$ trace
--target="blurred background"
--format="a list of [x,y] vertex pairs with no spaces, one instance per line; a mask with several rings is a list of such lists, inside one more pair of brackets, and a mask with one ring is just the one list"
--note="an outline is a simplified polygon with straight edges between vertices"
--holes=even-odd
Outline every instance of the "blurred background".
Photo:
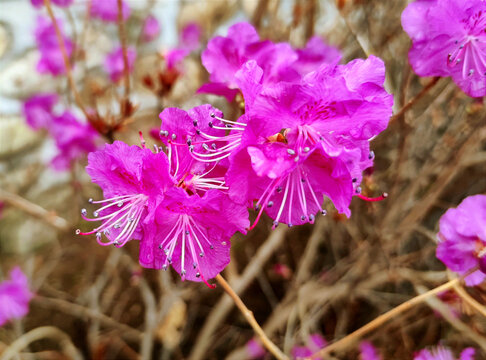
[[[350,220],[336,213],[327,203],[328,215],[317,219],[316,224],[271,230],[271,220],[265,217],[250,234],[232,238],[232,261],[223,274],[273,340],[288,354],[293,346],[305,344],[311,334],[319,333],[329,342],[337,340],[399,304],[448,280],[450,275],[435,257],[437,221],[444,212],[469,195],[486,193],[486,113],[483,100],[469,98],[448,78],[435,79],[419,78],[409,66],[407,57],[410,41],[400,24],[400,16],[408,1],[400,0],[211,0],[187,1],[165,0],[129,0],[131,14],[125,25],[128,45],[136,46],[137,56],[131,80],[130,111],[119,113],[124,82],[112,83],[103,69],[104,58],[118,41],[117,25],[103,23],[87,16],[88,1],[76,1],[68,8],[53,7],[56,16],[62,19],[64,32],[76,45],[72,59],[75,64],[72,75],[84,103],[98,111],[101,123],[114,130],[101,134],[100,143],[117,138],[131,144],[139,144],[139,129],[151,146],[150,129],[160,127],[159,113],[168,105],[187,109],[207,102],[222,110],[228,120],[241,113],[239,101],[229,103],[222,97],[194,93],[208,78],[199,56],[209,38],[225,34],[229,26],[239,21],[249,21],[257,28],[262,39],[290,42],[294,47],[302,47],[315,34],[342,51],[345,62],[373,54],[385,60],[387,71],[386,89],[395,96],[395,114],[420,93],[412,108],[391,120],[388,129],[372,142],[376,166],[368,170],[363,182],[363,193],[374,197],[388,191],[386,201],[370,203],[354,198]],[[37,15],[47,15],[45,8],[34,8],[29,0],[0,0],[0,278],[6,277],[12,267],[19,264],[28,276],[35,295],[28,316],[0,328],[0,353],[23,334],[38,327],[54,326],[64,334],[31,343],[17,358],[34,359],[66,359],[76,352],[85,359],[251,359],[247,344],[255,334],[221,288],[213,290],[199,283],[181,282],[177,273],[142,269],[138,264],[138,244],[130,241],[123,249],[100,247],[93,237],[75,236],[75,228],[86,229],[80,218],[80,210],[87,206],[89,198],[101,198],[101,192],[85,172],[86,158],[80,158],[65,171],[57,171],[49,164],[56,152],[55,140],[43,131],[33,131],[26,123],[22,110],[24,101],[35,94],[53,92],[60,95],[60,106],[83,118],[83,113],[76,105],[66,77],[38,73],[35,68],[40,56],[33,37]],[[367,335],[385,359],[411,359],[413,352],[441,341],[457,351],[469,345],[478,349],[477,359],[486,358],[486,319],[452,291],[415,307]],[[201,27],[200,44],[174,73],[168,68],[163,55],[179,46],[181,29],[194,22]],[[138,41],[142,26],[149,13],[160,23],[160,34],[149,43]],[[335,356],[339,359],[358,359],[356,343]],[[485,289],[478,287],[466,290],[475,300],[486,302]],[[66,337],[77,350],[66,350]]]

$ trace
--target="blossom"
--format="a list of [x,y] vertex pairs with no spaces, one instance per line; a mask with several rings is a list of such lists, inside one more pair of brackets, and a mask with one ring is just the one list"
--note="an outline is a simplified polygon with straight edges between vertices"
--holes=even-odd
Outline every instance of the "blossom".
[[235,97],[238,87],[236,73],[248,60],[254,60],[263,71],[263,84],[281,81],[300,81],[300,76],[314,70],[323,63],[337,62],[341,58],[338,50],[327,45],[318,37],[311,38],[304,49],[295,50],[287,43],[274,43],[268,40],[261,41],[254,27],[250,24],[243,22],[231,26],[226,37],[219,36],[211,39],[201,56],[202,62],[210,75],[210,83],[204,85],[197,91],[225,96],[229,102]]
[[[118,22],[118,0],[93,0],[91,3],[90,12],[91,16],[98,18],[106,22]],[[122,16],[124,21],[126,21],[130,15],[130,9],[126,2],[122,0]]]
[[0,327],[8,321],[12,319],[18,319],[23,317],[29,312],[29,303],[33,296],[32,292],[29,289],[28,280],[19,267],[14,267],[9,274],[9,279],[3,281],[0,285]]
[[[307,346],[303,347],[304,346],[294,346],[291,350],[292,356],[296,359],[304,358],[308,357],[327,346],[327,343],[323,337],[319,334],[313,334],[308,337]],[[318,357],[314,359],[322,359]]]
[[[60,7],[66,7],[72,4],[74,0],[51,0],[54,4]],[[39,7],[40,7],[44,4],[44,0],[31,0],[32,5],[38,8]]]
[[[36,42],[40,52],[40,59],[36,68],[39,73],[49,73],[55,76],[65,74],[65,67],[64,60],[61,49],[59,45],[55,28],[48,18],[37,16],[37,23],[35,33]],[[73,45],[70,39],[64,36],[63,35],[65,49],[68,57],[71,56],[73,49]],[[62,22],[57,18],[57,23],[62,34]]]
[[474,97],[480,97],[486,95],[486,34],[484,30],[486,23],[486,3],[481,0],[418,0],[409,4],[402,14],[402,26],[411,38],[413,44],[409,53],[409,60],[415,72],[421,76],[439,76],[446,77],[451,76],[455,83],[468,95]]
[[441,218],[439,222],[439,231],[438,236],[439,242],[437,248],[437,257],[451,270],[461,275],[465,275],[476,267],[480,268],[466,277],[465,281],[467,285],[472,286],[479,284],[486,278],[486,195],[476,195],[468,197],[461,202],[458,207],[449,209]]
[[[443,346],[439,346],[434,349],[428,350],[429,349],[424,349],[420,351],[414,355],[414,360],[456,360],[455,356],[453,354],[451,350]],[[474,360],[475,349],[471,348],[466,348],[461,352],[460,356],[457,360],[470,360]]]
[[36,130],[42,128],[46,128],[52,123],[53,115],[53,108],[58,101],[57,94],[51,93],[45,94],[35,95],[26,100],[23,105],[23,112],[26,119],[27,124],[32,128]]
[[[109,74],[110,78],[113,82],[117,82],[121,79],[123,75],[125,70],[123,54],[123,50],[121,47],[117,47],[105,57],[104,66],[105,71]],[[132,73],[136,56],[136,52],[134,48],[128,47],[126,50],[128,66],[128,72]]]
[[83,124],[69,111],[65,111],[60,115],[55,117],[48,129],[50,134],[54,139],[59,152],[52,161],[53,167],[58,170],[64,170],[68,169],[73,161],[83,157],[88,153],[96,150],[97,147],[96,142],[99,136],[95,129],[89,124]]
[[[89,201],[102,207],[93,212],[94,218],[88,218],[86,209],[81,210],[83,218],[88,221],[102,221],[102,224],[91,231],[84,233],[77,229],[77,234],[87,235],[96,234],[97,241],[102,245],[114,245],[120,247],[131,239],[142,240],[144,233],[150,234],[154,232],[153,221],[156,209],[162,200],[165,192],[173,183],[168,171],[168,162],[164,153],[153,153],[147,149],[143,149],[137,146],[130,146],[120,141],[116,141],[112,144],[106,144],[104,148],[88,155],[88,165],[85,170],[91,177],[93,182],[97,183],[103,190],[104,200]],[[101,240],[104,234],[109,241]],[[141,253],[140,261],[143,262]]]
[[359,347],[360,349],[360,360],[381,360],[382,358],[375,348],[371,343],[367,341],[362,341],[364,342],[361,342]]
[[393,98],[383,88],[385,70],[383,61],[371,55],[367,60],[358,59],[346,65],[323,65],[317,70],[306,75],[299,84],[279,82],[273,86],[260,87],[262,72],[253,61],[248,62],[237,77],[245,99],[249,121],[245,126],[241,126],[240,145],[229,157],[230,165],[226,178],[230,196],[234,201],[250,204],[255,200],[260,211],[257,222],[263,210],[274,220],[274,227],[280,222],[286,223],[290,226],[314,221],[316,212],[326,213],[321,204],[324,196],[330,198],[339,212],[350,216],[349,205],[354,194],[360,196],[362,172],[373,164],[373,155],[368,142],[386,128],[392,109]]
[[[217,119],[222,117],[222,112],[207,104],[192,108],[187,112],[177,108],[166,108],[159,116],[162,122],[160,133],[160,139],[168,147],[169,171],[179,185],[192,193],[213,189],[228,190],[224,183],[224,175],[227,166],[218,155],[220,153],[213,149],[228,143],[215,140],[224,136],[226,128],[224,123]],[[213,160],[220,161],[214,164]]]
[[160,25],[158,21],[153,15],[149,15],[145,20],[143,25],[142,32],[141,36],[143,41],[148,42],[152,41],[153,40],[159,35],[160,31]]
[[180,187],[174,187],[167,191],[163,203],[158,207],[155,219],[158,229],[153,242],[143,241],[141,245],[141,256],[143,266],[166,270],[170,264],[181,276],[182,280],[203,281],[207,283],[207,279],[215,277],[230,262],[230,238],[238,231],[244,233],[249,224],[247,209],[229,200],[227,195],[220,190],[210,189],[201,196],[197,194],[190,194]]
[[178,46],[170,50],[166,53],[165,58],[167,63],[167,67],[169,70],[173,70],[182,63],[185,57],[198,48],[200,44],[201,30],[200,26],[195,23],[189,23],[183,28],[181,32]]
[[249,359],[259,359],[264,357],[266,353],[266,351],[263,347],[257,340],[253,338],[253,339],[249,340],[245,346],[247,354]]

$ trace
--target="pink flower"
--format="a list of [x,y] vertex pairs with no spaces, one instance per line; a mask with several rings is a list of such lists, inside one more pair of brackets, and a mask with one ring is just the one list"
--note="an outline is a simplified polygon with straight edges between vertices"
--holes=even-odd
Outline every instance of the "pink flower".
[[216,276],[230,262],[230,238],[238,231],[244,233],[249,224],[247,210],[244,206],[238,205],[229,200],[227,195],[221,191],[212,189],[205,192],[202,197],[197,194],[191,195],[181,187],[174,187],[166,192],[166,196],[162,204],[157,208],[156,221],[158,228],[153,244],[145,241],[141,245],[141,255],[142,265],[148,267],[167,269],[169,264],[181,275],[182,280],[201,281],[206,281]]
[[266,353],[266,351],[264,347],[254,338],[247,342],[245,346],[249,359],[259,359],[264,357]]
[[59,116],[56,116],[51,124],[48,128],[49,133],[54,139],[59,152],[57,156],[52,161],[53,167],[57,170],[68,170],[73,161],[85,157],[87,153],[95,151],[97,147],[96,145],[99,135],[90,124],[82,124],[70,111],[66,111]]
[[29,288],[28,280],[19,267],[14,267],[10,273],[10,279],[3,281],[0,285],[0,326],[4,325],[7,322],[12,319],[18,319],[23,317],[29,312],[29,303],[33,296]]
[[479,269],[466,277],[465,281],[467,285],[473,286],[483,282],[486,277],[486,195],[477,195],[468,197],[462,201],[457,208],[450,209],[440,218],[438,234],[439,242],[437,249],[437,257],[451,270],[461,275],[464,275],[474,268],[479,267]]
[[382,359],[381,355],[377,352],[376,348],[371,343],[367,341],[362,341],[364,342],[361,342],[359,347],[360,349],[360,360],[382,360]]
[[[453,354],[451,350],[443,346],[439,346],[434,349],[429,350],[425,349],[420,351],[414,355],[414,360],[456,360],[455,356]],[[475,349],[471,348],[466,348],[461,352],[460,356],[457,360],[470,360],[474,360]]]
[[326,45],[317,37],[313,37],[304,49],[295,50],[287,43],[274,43],[270,41],[261,41],[256,31],[252,25],[243,22],[235,24],[228,29],[228,35],[224,37],[219,36],[211,39],[201,57],[203,64],[210,75],[210,83],[203,85],[197,92],[210,93],[224,96],[231,102],[237,92],[238,87],[236,73],[248,60],[254,60],[263,71],[263,84],[272,83],[280,81],[300,81],[300,76],[314,70],[324,63],[337,63],[341,57],[338,50]]
[[484,30],[486,23],[486,3],[481,0],[418,0],[408,5],[402,14],[402,26],[412,39],[413,44],[409,54],[409,60],[415,72],[421,76],[451,76],[455,83],[469,96],[478,97],[486,95],[486,34]]
[[[66,7],[72,4],[74,0],[51,0],[54,4],[60,7]],[[44,4],[44,0],[31,0],[32,5],[38,8],[39,7],[40,7]]]
[[158,21],[153,15],[149,15],[145,20],[142,31],[142,40],[145,42],[149,42],[153,40],[160,35],[160,25]]
[[[298,346],[294,346],[291,351],[292,356],[296,359],[304,358],[308,357],[327,346],[327,343],[323,337],[319,334],[313,334],[308,337],[307,346],[303,347]],[[320,357],[316,357],[317,360],[321,359]]]
[[53,94],[48,94],[34,95],[24,102],[23,108],[23,112],[26,119],[27,124],[32,128],[36,130],[43,128],[47,128],[52,123],[53,119],[53,108],[58,101],[57,94],[51,93]]
[[326,213],[321,204],[324,196],[330,198],[339,212],[350,216],[349,205],[353,195],[360,195],[362,172],[373,164],[373,154],[369,149],[369,141],[386,128],[390,116],[393,99],[383,88],[385,72],[384,65],[380,59],[371,56],[366,60],[356,60],[346,65],[325,65],[304,77],[301,83],[280,83],[260,87],[262,72],[251,60],[240,70],[236,77],[245,99],[248,123],[240,126],[239,146],[230,156],[230,166],[226,178],[230,196],[237,202],[249,204],[256,200],[256,207],[260,209],[257,222],[263,210],[274,220],[274,227],[280,222],[286,223],[290,226],[314,221],[316,212]]
[[[105,59],[104,66],[105,71],[109,74],[110,78],[113,82],[117,82],[123,77],[124,69],[123,49],[120,46],[108,54]],[[126,49],[127,54],[128,66],[128,73],[132,73],[136,56],[136,52],[134,48],[130,47]]]
[[201,29],[199,25],[194,23],[189,23],[183,28],[181,32],[178,46],[168,51],[165,56],[167,64],[167,69],[172,70],[179,66],[182,62],[190,53],[198,48],[200,44],[201,33]]
[[[91,5],[90,13],[92,17],[98,18],[106,22],[118,22],[118,0],[92,0]],[[122,16],[124,21],[127,20],[130,15],[130,9],[126,2],[122,0]]]
[[[36,68],[39,73],[49,73],[55,76],[65,74],[65,66],[61,50],[58,41],[54,26],[47,17],[37,16],[37,25],[35,31],[36,42],[41,56]],[[64,43],[68,58],[71,56],[73,49],[73,43],[66,37],[64,37]],[[57,22],[62,33],[62,23],[58,18]]]
[[[91,202],[102,205],[100,209],[93,212],[94,218],[86,218],[87,210],[83,208],[82,213],[83,218],[88,221],[102,221],[102,224],[86,234],[77,229],[77,233],[82,235],[95,234],[99,245],[114,245],[120,247],[132,239],[152,241],[149,237],[154,236],[153,223],[156,209],[164,197],[164,192],[174,184],[168,172],[168,162],[164,153],[153,153],[149,150],[134,146],[129,146],[120,141],[116,141],[112,144],[106,144],[103,149],[89,154],[86,170],[94,182],[102,188],[105,199]],[[102,234],[108,238],[107,242],[102,242]],[[140,258],[141,263],[145,262]]]

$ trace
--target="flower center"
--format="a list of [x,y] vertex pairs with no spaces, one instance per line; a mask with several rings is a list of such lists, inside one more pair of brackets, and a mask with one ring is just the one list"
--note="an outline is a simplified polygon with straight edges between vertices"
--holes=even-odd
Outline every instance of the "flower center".
[[[89,221],[102,221],[103,224],[89,232],[84,233],[77,229],[76,233],[82,235],[89,235],[95,233],[98,243],[102,245],[109,245],[113,244],[119,247],[123,246],[126,242],[130,240],[136,229],[142,217],[147,204],[148,197],[143,194],[136,194],[132,195],[123,195],[97,201],[90,199],[90,203],[99,204],[106,204],[93,212],[94,218],[88,218],[86,209],[81,209],[81,214],[84,220]],[[109,242],[101,242],[103,233],[107,238]]]

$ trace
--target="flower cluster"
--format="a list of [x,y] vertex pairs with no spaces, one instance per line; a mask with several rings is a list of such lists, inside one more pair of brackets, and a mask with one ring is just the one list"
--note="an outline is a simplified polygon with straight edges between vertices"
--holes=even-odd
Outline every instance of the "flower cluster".
[[27,277],[24,275],[19,267],[16,267],[11,270],[9,278],[1,283],[0,284],[0,326],[13,319],[21,318],[27,314],[29,310],[29,303],[33,296],[32,292],[30,291]]
[[486,195],[475,195],[464,199],[460,205],[456,208],[449,209],[440,219],[438,236],[439,242],[437,249],[437,256],[447,267],[461,275],[465,275],[471,272],[465,279],[467,285],[472,286],[480,284],[486,277]]
[[[86,220],[102,221],[101,225],[85,235],[95,233],[100,243],[121,246],[131,239],[140,240],[140,263],[145,267],[166,269],[170,263],[184,279],[204,281],[217,275],[229,261],[229,239],[237,231],[244,232],[255,227],[264,210],[273,220],[274,227],[281,223],[295,225],[314,222],[317,213],[325,214],[322,204],[325,195],[332,200],[339,212],[350,215],[349,205],[354,194],[360,196],[362,172],[374,163],[369,141],[385,129],[391,113],[392,97],[383,88],[385,69],[382,61],[372,56],[366,60],[356,60],[346,65],[328,64],[324,47],[309,48],[296,52],[287,44],[275,44],[267,40],[247,48],[267,47],[267,58],[258,52],[257,61],[246,54],[245,60],[237,70],[234,63],[223,63],[217,68],[212,68],[212,78],[231,79],[231,85],[243,94],[246,112],[237,120],[224,119],[222,112],[209,105],[202,105],[187,111],[169,107],[160,114],[162,123],[159,135],[164,145],[154,153],[148,149],[116,142],[90,155],[87,170],[93,181],[102,187],[106,199],[96,202],[103,206],[95,211],[93,220],[86,217],[87,211],[82,210]],[[294,76],[279,80],[275,77],[281,53],[272,54],[282,47],[296,54],[291,65],[285,64],[285,72]],[[229,32],[239,31],[248,40],[255,31],[249,24],[236,24]],[[210,41],[210,50],[225,52],[226,41]],[[259,211],[255,223],[250,228],[247,207],[254,207]],[[304,69],[316,69],[303,75]],[[109,241],[101,240],[104,233]]]
[[53,167],[57,170],[64,170],[68,169],[73,161],[84,156],[89,152],[96,150],[96,145],[98,134],[90,124],[81,123],[71,111],[67,110],[59,114],[53,111],[58,101],[57,94],[44,94],[34,96],[25,101],[23,109],[27,124],[35,130],[46,129],[55,142],[58,149],[58,153],[52,160]]
[[415,72],[421,76],[432,76],[451,77],[458,86],[467,94],[473,97],[486,96],[486,34],[484,30],[486,25],[486,3],[482,0],[418,0],[409,4],[402,14],[402,26],[414,42],[409,53],[409,60]]

